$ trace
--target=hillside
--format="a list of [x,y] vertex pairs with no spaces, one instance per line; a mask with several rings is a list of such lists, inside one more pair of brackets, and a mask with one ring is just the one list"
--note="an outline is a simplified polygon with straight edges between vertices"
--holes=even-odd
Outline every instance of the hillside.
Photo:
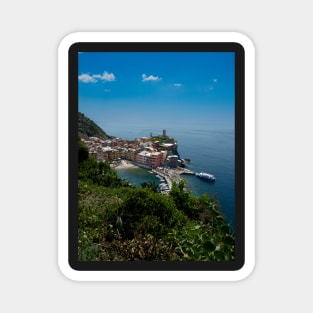
[[110,136],[105,132],[94,122],[89,118],[87,117],[82,113],[78,112],[78,132],[80,136],[97,137],[104,140],[115,138],[112,136]]
[[205,194],[199,197],[184,189],[184,182],[174,183],[168,195],[164,195],[148,184],[143,184],[139,187],[133,187],[126,181],[119,178],[117,172],[106,162],[99,162],[93,157],[89,155],[87,147],[80,141],[78,152],[79,159],[78,176],[78,261],[220,261],[235,260],[235,237],[222,212],[216,197]]

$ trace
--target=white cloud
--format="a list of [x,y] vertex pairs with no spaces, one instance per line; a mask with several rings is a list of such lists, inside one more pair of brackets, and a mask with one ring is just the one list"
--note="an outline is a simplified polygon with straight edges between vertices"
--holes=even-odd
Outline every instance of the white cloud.
[[105,82],[108,82],[115,81],[115,76],[113,73],[109,73],[105,71],[102,75],[100,74],[96,74],[90,75],[89,73],[85,73],[78,76],[78,80],[84,83],[95,83],[101,80]]
[[88,74],[86,73],[84,74],[82,74],[78,76],[78,80],[84,83],[93,83],[97,82],[97,80]]
[[217,83],[218,81],[217,77],[216,79],[215,77],[213,80],[213,83]]
[[181,87],[183,85],[180,83],[175,83],[174,86],[177,87]]
[[147,76],[146,74],[142,74],[142,80],[143,82],[148,81],[159,81],[163,79],[157,76],[152,76],[154,75]]
[[105,94],[106,93],[111,92],[111,90],[109,89],[104,89]]
[[105,81],[115,81],[115,75],[113,73],[109,73],[105,71],[102,75],[98,74],[92,75],[93,78],[98,79]]

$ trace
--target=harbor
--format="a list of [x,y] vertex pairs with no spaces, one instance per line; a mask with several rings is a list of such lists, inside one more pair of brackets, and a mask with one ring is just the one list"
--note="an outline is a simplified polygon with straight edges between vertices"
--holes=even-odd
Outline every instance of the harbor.
[[178,168],[172,169],[163,167],[159,167],[157,168],[152,170],[151,172],[156,175],[156,177],[160,179],[161,182],[159,186],[160,186],[161,193],[165,194],[169,192],[171,190],[173,182],[177,184],[182,180],[181,176],[182,174],[195,175],[195,173],[187,169],[183,168]]
[[[179,184],[183,179],[180,175],[192,175],[200,178],[207,181],[214,182],[215,180],[214,175],[205,173],[196,173],[184,167],[180,167],[174,168],[164,167],[160,166],[154,169],[150,169],[135,162],[125,160],[121,160],[118,162],[116,162],[110,165],[117,170],[132,169],[141,169],[146,171],[152,175],[159,180],[158,183],[161,194],[167,194],[172,188],[173,183]],[[185,185],[184,188],[188,189],[186,185],[186,180],[184,180]]]
[[[130,160],[123,160],[113,161],[112,167],[116,168],[120,177],[127,180],[137,187],[141,187],[141,183],[146,182],[154,182],[159,186],[159,190],[163,195],[170,192],[162,189],[167,187],[159,184],[165,183],[172,187],[170,178],[175,177],[175,182],[179,182],[182,178],[184,181],[184,189],[191,192],[199,197],[205,193],[212,195],[218,195],[218,199],[229,222],[233,225],[235,218],[234,211],[234,166],[232,157],[233,153],[225,148],[225,139],[229,146],[235,140],[232,133],[227,131],[213,132],[209,131],[205,132],[193,131],[181,135],[172,131],[173,135],[180,141],[179,152],[185,164],[185,169],[178,166],[175,169],[168,166],[161,166],[154,168],[158,174],[168,175],[168,181],[163,176],[164,182],[157,178],[156,174],[152,173],[152,168],[146,169],[138,167],[138,163],[133,167],[134,163]],[[206,181],[195,174],[200,172],[208,173],[212,173],[216,178],[215,182]]]

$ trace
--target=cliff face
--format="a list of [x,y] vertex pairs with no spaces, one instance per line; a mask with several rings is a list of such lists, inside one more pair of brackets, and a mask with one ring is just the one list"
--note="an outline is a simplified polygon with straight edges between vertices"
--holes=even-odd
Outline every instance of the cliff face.
[[174,155],[178,155],[179,156],[178,150],[177,149],[177,145],[174,145],[172,148],[172,152]]

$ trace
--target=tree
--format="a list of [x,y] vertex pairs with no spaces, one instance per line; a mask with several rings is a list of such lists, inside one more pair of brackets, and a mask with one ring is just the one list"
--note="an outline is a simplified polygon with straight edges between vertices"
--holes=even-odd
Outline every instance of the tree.
[[158,192],[158,184],[154,182],[143,182],[142,184],[141,182],[141,187],[144,188],[146,188],[154,192]]
[[186,221],[186,216],[177,210],[172,198],[153,192],[147,188],[136,188],[130,190],[127,194],[122,205],[120,215],[123,221],[123,236],[127,238],[132,238],[137,234],[151,234],[154,236],[159,238],[169,232],[173,227],[181,227]]
[[87,158],[88,160],[89,154],[88,149],[84,143],[80,140],[80,138],[79,137],[78,144],[78,158],[79,164],[86,160]]
[[176,205],[177,209],[178,209],[184,212],[187,216],[191,217],[193,208],[192,203],[192,197],[190,193],[190,192],[184,190],[184,181],[180,181],[178,184],[173,182],[171,190],[169,194],[173,199]]

